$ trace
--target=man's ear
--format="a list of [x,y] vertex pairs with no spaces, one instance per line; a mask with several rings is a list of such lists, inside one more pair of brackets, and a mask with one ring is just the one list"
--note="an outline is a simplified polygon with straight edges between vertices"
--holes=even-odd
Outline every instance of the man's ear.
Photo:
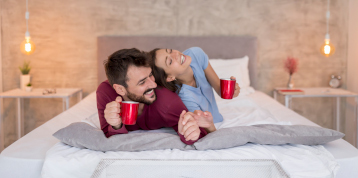
[[117,84],[113,84],[113,87],[117,93],[118,94],[122,96],[125,96],[127,92],[126,93],[126,88],[122,85]]
[[173,76],[168,76],[166,80],[168,82],[174,81],[175,79],[175,77]]

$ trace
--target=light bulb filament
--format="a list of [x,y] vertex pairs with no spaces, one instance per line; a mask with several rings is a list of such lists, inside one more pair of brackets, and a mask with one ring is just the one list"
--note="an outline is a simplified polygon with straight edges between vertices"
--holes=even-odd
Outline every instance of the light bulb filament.
[[32,41],[31,40],[30,36],[25,36],[25,40],[21,43],[21,51],[25,54],[29,55],[33,53],[34,52],[36,47]]
[[31,44],[27,42],[25,45],[25,50],[26,52],[30,52],[31,50]]
[[324,47],[324,53],[326,54],[330,54],[331,50],[331,46],[330,48],[329,44],[326,44]]

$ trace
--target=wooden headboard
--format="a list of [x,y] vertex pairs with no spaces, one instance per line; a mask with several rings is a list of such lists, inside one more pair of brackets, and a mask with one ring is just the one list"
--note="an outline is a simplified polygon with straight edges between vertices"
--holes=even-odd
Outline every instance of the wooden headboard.
[[249,58],[249,70],[251,86],[256,88],[257,84],[257,41],[256,37],[248,36],[172,36],[99,36],[97,43],[98,77],[98,84],[107,79],[106,78],[103,63],[111,54],[120,49],[128,48],[132,48],[134,47],[144,51],[149,51],[155,48],[164,48],[175,49],[181,51],[183,51],[188,48],[197,46],[201,48],[206,52],[210,59],[230,59],[244,57],[246,54]]

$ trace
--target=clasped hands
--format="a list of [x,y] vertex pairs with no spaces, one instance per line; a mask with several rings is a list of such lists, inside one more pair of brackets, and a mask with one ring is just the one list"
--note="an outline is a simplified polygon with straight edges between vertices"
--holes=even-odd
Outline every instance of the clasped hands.
[[178,133],[182,134],[184,137],[186,141],[193,140],[191,141],[196,141],[199,137],[201,132],[199,128],[200,127],[204,128],[208,133],[211,132],[215,131],[216,129],[213,123],[213,118],[210,112],[204,112],[200,110],[196,110],[193,112],[187,112],[183,110],[180,116],[180,118],[178,124]]

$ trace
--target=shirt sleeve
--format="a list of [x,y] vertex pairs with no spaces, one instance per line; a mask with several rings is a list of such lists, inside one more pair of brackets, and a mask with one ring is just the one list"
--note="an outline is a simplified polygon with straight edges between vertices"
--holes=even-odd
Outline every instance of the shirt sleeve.
[[189,112],[194,112],[196,110],[200,110],[204,111],[198,104],[191,101],[186,101],[184,100],[183,102],[184,104],[187,108]]
[[112,128],[112,126],[107,123],[105,118],[104,115],[104,111],[107,103],[111,102],[113,101],[111,97],[105,92],[101,92],[99,88],[96,93],[97,102],[97,106],[101,129],[106,136],[107,138],[113,135],[120,134],[122,134],[129,133],[124,124],[121,129],[116,130]]
[[199,47],[191,47],[193,48],[189,48],[192,50],[193,54],[198,62],[200,66],[203,69],[201,70],[205,70],[207,67],[209,63],[209,59],[206,53]]
[[[168,107],[167,112],[165,112],[163,118],[167,119],[165,121],[168,126],[168,127],[172,127],[178,134],[179,135],[182,142],[188,145],[190,145],[194,144],[197,140],[193,141],[192,140],[188,141],[186,141],[184,135],[178,133],[178,123],[181,112],[184,110],[188,111],[187,109],[179,97],[175,98],[177,99],[173,99],[171,103]],[[204,128],[199,128],[200,130],[200,135],[198,139],[198,140],[208,134]]]

